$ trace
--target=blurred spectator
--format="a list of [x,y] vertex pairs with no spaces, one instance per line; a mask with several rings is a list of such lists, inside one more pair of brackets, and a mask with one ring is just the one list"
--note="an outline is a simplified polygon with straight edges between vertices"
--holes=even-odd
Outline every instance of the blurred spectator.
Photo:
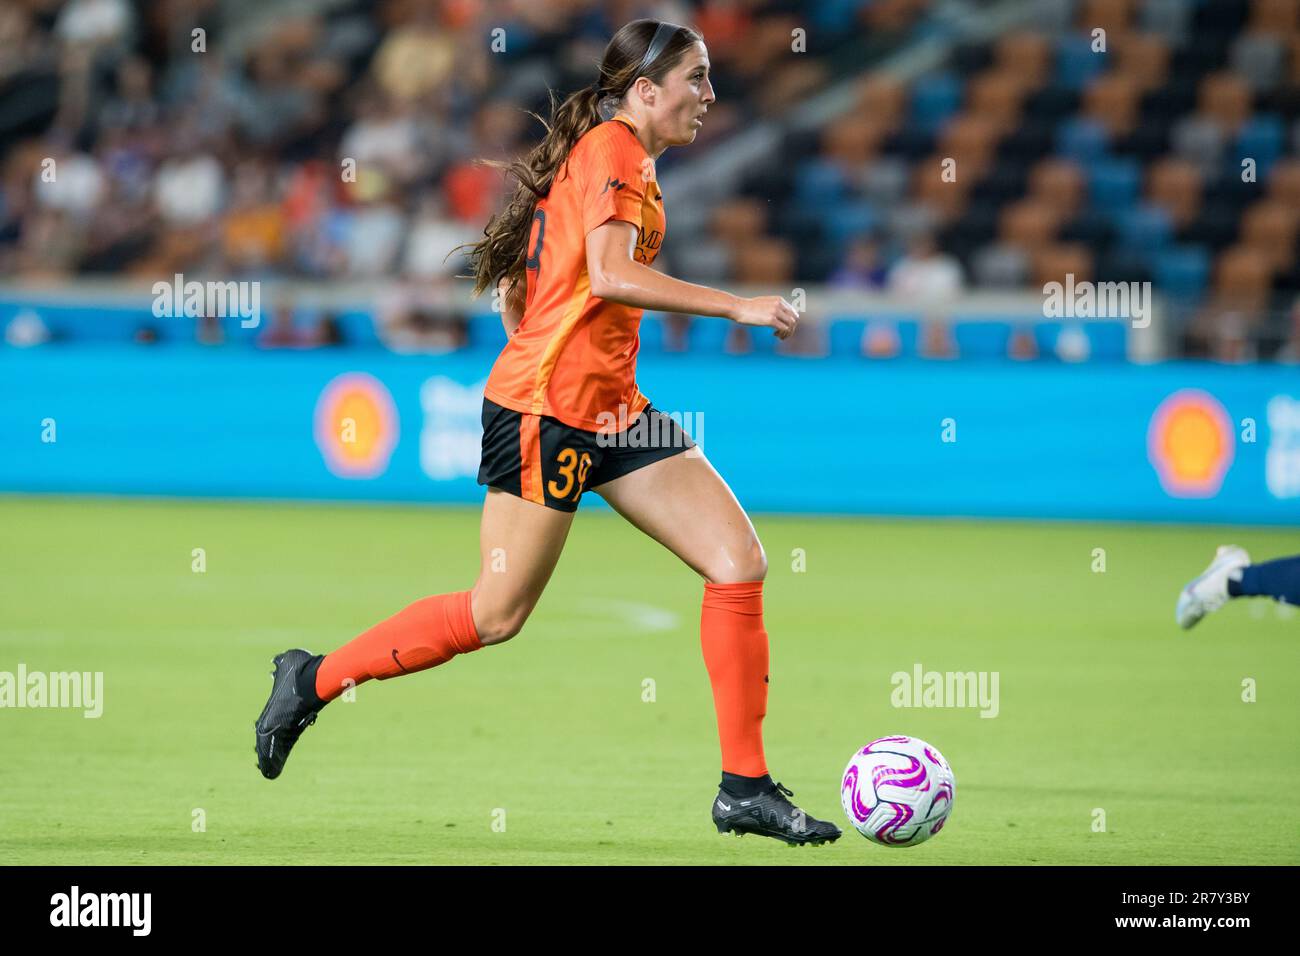
[[927,304],[951,301],[963,290],[964,284],[962,269],[956,259],[939,251],[932,235],[927,232],[920,232],[912,239],[907,254],[898,260],[889,271],[888,286],[890,293]]
[[60,11],[54,30],[56,36],[67,43],[92,47],[121,44],[127,40],[133,21],[133,12],[126,0],[69,0]]
[[888,277],[888,271],[880,261],[880,241],[873,237],[865,237],[855,240],[849,247],[843,265],[830,276],[828,284],[836,288],[867,291],[876,291],[884,288]]
[[192,131],[186,134],[186,148],[176,156],[165,161],[159,169],[155,181],[154,196],[163,220],[169,224],[180,227],[199,225],[211,221],[219,213],[224,196],[225,174],[221,164],[215,156],[205,150],[198,144],[196,135]]
[[436,193],[424,197],[411,224],[402,264],[402,273],[410,278],[427,279],[455,276],[465,263],[461,254],[449,254],[458,244],[471,242],[479,235],[479,231],[445,216],[445,203]]

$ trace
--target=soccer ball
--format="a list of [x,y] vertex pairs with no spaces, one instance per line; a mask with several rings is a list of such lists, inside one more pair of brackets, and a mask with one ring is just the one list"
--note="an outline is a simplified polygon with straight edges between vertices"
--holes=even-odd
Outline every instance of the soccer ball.
[[844,772],[841,787],[842,805],[851,825],[867,839],[884,846],[913,846],[924,842],[942,829],[952,810],[955,797],[955,779],[950,767],[938,750],[920,739],[904,736],[885,736],[872,741],[853,755]]

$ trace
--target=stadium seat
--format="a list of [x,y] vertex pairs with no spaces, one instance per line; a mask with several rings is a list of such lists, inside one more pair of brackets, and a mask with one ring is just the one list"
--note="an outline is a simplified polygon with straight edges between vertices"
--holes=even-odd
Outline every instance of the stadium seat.
[[1140,94],[1137,84],[1127,75],[1112,72],[1098,77],[1085,88],[1082,97],[1082,114],[1105,129],[1110,141],[1127,136],[1132,132],[1138,119]]
[[1275,271],[1287,270],[1293,265],[1297,228],[1300,223],[1300,210],[1292,209],[1265,198],[1254,204],[1245,211],[1241,219],[1240,232],[1242,245],[1254,250],[1262,261],[1269,262]]
[[1180,301],[1194,301],[1200,298],[1205,289],[1209,271],[1209,255],[1204,247],[1197,245],[1178,245],[1161,251],[1154,257],[1153,274],[1154,281],[1165,294]]
[[879,216],[873,205],[866,200],[841,204],[828,211],[825,218],[826,234],[841,250],[854,239],[868,235],[879,222]]
[[1108,149],[1108,136],[1105,128],[1094,120],[1081,117],[1076,117],[1063,123],[1058,129],[1056,140],[1056,149],[1058,154],[1068,158],[1085,167],[1106,157]]
[[1269,197],[1294,209],[1300,209],[1300,158],[1286,158],[1274,166],[1270,173],[1267,188]]
[[907,109],[907,90],[903,83],[891,75],[884,73],[876,73],[870,75],[862,85],[859,100],[862,115],[881,125],[885,129],[891,131],[899,127],[905,120]]
[[959,78],[947,72],[924,76],[915,83],[912,90],[911,117],[921,128],[931,133],[935,132],[951,117],[956,113],[961,103],[962,91]]
[[1232,44],[1229,61],[1233,71],[1243,77],[1255,93],[1265,93],[1274,89],[1282,79],[1286,57],[1286,48],[1281,37],[1275,35],[1247,33],[1241,36]]
[[1067,221],[1073,218],[1081,208],[1085,192],[1085,176],[1079,165],[1067,159],[1055,157],[1041,161],[1030,171],[1028,195],[1034,199],[1050,206],[1061,221]]
[[1113,215],[1132,205],[1137,199],[1140,181],[1140,175],[1137,163],[1130,159],[1104,159],[1093,163],[1089,169],[1090,177],[1090,198],[1094,205],[1103,212]]
[[1183,229],[1194,222],[1200,210],[1202,194],[1202,181],[1198,168],[1192,163],[1180,157],[1168,156],[1150,165],[1147,171],[1147,198],[1165,209],[1174,228]]
[[1026,198],[1004,207],[1001,217],[999,234],[1003,242],[1020,249],[1028,253],[1054,240],[1061,222],[1051,206],[1040,200]]
[[1256,115],[1243,125],[1236,140],[1228,175],[1240,176],[1242,171],[1242,161],[1247,158],[1255,159],[1257,182],[1267,178],[1274,164],[1280,157],[1284,148],[1284,128],[1281,119],[1274,115]]
[[1043,34],[1027,30],[1020,30],[1003,35],[996,43],[995,56],[998,69],[1017,77],[1025,90],[1037,90],[1050,80],[1053,61],[1053,50],[1050,42]]
[[1169,45],[1159,34],[1135,32],[1121,35],[1114,39],[1116,58],[1115,71],[1129,79],[1140,93],[1144,94],[1162,86],[1168,78],[1171,56]]
[[993,122],[1003,134],[1012,131],[1019,123],[1025,91],[1025,80],[1000,69],[986,72],[972,79],[967,88],[967,109],[982,118]]
[[1107,62],[1107,54],[1093,52],[1091,38],[1087,35],[1072,34],[1061,39],[1057,45],[1056,68],[1055,81],[1069,90],[1079,90],[1105,69]]
[[1115,219],[1117,240],[1123,249],[1137,260],[1146,260],[1160,252],[1171,241],[1172,229],[1169,215],[1161,206],[1148,202],[1120,210]]
[[1171,133],[1171,147],[1177,155],[1196,165],[1204,179],[1208,181],[1219,175],[1225,141],[1223,132],[1215,122],[1204,117],[1193,114],[1175,123]]
[[1200,84],[1198,94],[1198,113],[1214,121],[1225,134],[1231,136],[1237,133],[1250,117],[1252,100],[1250,89],[1243,78],[1230,71],[1221,70],[1205,77]]
[[1188,36],[1191,14],[1195,5],[1187,0],[1145,0],[1140,9],[1140,22],[1143,29],[1159,34],[1172,44],[1180,42]]
[[823,206],[829,206],[839,201],[846,191],[846,182],[843,170],[838,164],[822,160],[814,160],[801,165],[795,173],[795,195],[801,202]]
[[1300,31],[1300,9],[1294,0],[1250,0],[1250,15],[1246,25],[1251,32],[1271,32],[1283,35],[1293,35]]
[[910,173],[906,163],[899,157],[881,157],[869,164],[863,177],[863,189],[867,198],[884,206],[891,207],[906,194]]

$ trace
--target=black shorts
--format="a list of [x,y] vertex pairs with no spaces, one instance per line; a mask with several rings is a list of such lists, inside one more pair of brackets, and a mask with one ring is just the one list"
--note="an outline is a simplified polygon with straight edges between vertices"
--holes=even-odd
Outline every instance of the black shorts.
[[[485,398],[482,413],[482,456],[477,481],[557,510],[574,512],[584,491],[696,446],[675,420],[648,405],[624,432],[602,435],[567,425],[553,417],[528,414],[505,408]],[[648,416],[642,426],[641,417]]]

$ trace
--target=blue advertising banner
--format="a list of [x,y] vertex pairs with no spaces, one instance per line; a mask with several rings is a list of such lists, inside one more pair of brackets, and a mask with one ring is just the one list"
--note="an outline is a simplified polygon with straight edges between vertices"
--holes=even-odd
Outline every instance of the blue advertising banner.
[[[1283,367],[1171,363],[1154,365],[794,358],[760,354],[709,356],[644,354],[638,375],[642,389],[663,412],[677,415],[749,510],[761,511],[1300,524],[1300,372]],[[481,391],[495,353],[483,350],[406,357],[379,351],[152,350],[142,345],[0,349],[0,491],[454,502],[480,502],[483,491],[475,482],[479,455]]]

